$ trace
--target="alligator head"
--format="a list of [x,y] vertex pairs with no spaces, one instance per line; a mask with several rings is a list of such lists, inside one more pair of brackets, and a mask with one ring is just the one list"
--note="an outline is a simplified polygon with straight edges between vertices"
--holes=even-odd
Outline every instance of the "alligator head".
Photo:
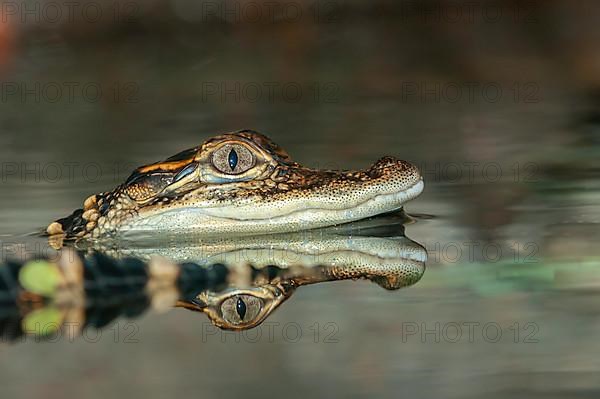
[[246,130],[216,136],[197,147],[186,150],[163,161],[143,166],[135,170],[125,182],[112,191],[93,195],[85,200],[83,207],[67,217],[50,224],[46,231],[48,235],[71,239],[117,237],[138,234],[190,233],[209,235],[219,234],[242,235],[289,232],[324,227],[353,221],[399,209],[407,201],[416,197],[422,192],[424,185],[418,169],[410,163],[390,157],[381,158],[367,169],[359,171],[339,171],[310,169],[292,161],[286,152],[264,135],[251,131]]

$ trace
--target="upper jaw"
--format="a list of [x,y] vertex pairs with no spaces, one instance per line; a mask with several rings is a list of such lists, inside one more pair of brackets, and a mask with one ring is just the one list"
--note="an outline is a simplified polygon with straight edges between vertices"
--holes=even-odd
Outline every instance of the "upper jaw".
[[319,171],[303,168],[296,164],[284,165],[275,174],[286,176],[284,182],[275,182],[271,176],[267,179],[221,185],[209,185],[203,184],[168,202],[158,201],[155,205],[142,207],[139,211],[139,217],[125,223],[124,229],[130,231],[184,231],[202,234],[233,234],[238,235],[279,233],[324,227],[349,222],[400,209],[404,203],[418,196],[424,187],[422,178],[416,167],[409,163],[386,156],[364,171]]

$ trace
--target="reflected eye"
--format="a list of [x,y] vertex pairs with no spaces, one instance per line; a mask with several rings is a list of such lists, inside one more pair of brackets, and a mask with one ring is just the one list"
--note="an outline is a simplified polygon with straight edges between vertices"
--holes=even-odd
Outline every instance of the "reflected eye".
[[237,144],[229,144],[223,146],[214,152],[212,158],[213,166],[220,172],[228,174],[240,174],[252,168],[255,164],[255,158],[252,152],[245,146]]
[[261,299],[250,295],[235,295],[235,296],[228,298],[221,303],[221,311],[223,319],[232,324],[238,324],[250,322],[258,316],[263,305]]

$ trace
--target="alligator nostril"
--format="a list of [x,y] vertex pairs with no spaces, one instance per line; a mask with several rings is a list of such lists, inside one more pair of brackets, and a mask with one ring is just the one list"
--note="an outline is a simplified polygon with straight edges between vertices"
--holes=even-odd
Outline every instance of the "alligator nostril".
[[393,167],[397,166],[400,161],[397,158],[389,156],[386,156],[381,158],[374,164],[378,167],[382,168],[389,167]]
[[398,160],[395,158],[387,156],[380,159],[374,163],[368,171],[368,175],[372,178],[378,178],[389,172],[392,169],[397,169],[398,165]]
[[415,166],[409,162],[392,157],[386,156],[375,162],[367,172],[370,178],[375,179],[386,176],[395,175],[403,179],[407,179],[413,182],[415,182],[419,180],[421,176],[419,171],[416,166]]

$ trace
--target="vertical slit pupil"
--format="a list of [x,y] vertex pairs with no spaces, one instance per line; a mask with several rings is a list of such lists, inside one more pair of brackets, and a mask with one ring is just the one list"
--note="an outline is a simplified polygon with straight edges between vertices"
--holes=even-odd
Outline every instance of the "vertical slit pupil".
[[234,170],[237,165],[238,161],[238,156],[237,152],[233,149],[231,149],[228,156],[228,163],[232,171]]
[[241,319],[242,320],[243,320],[247,310],[245,302],[240,298],[238,298],[237,301],[236,306],[236,310]]

